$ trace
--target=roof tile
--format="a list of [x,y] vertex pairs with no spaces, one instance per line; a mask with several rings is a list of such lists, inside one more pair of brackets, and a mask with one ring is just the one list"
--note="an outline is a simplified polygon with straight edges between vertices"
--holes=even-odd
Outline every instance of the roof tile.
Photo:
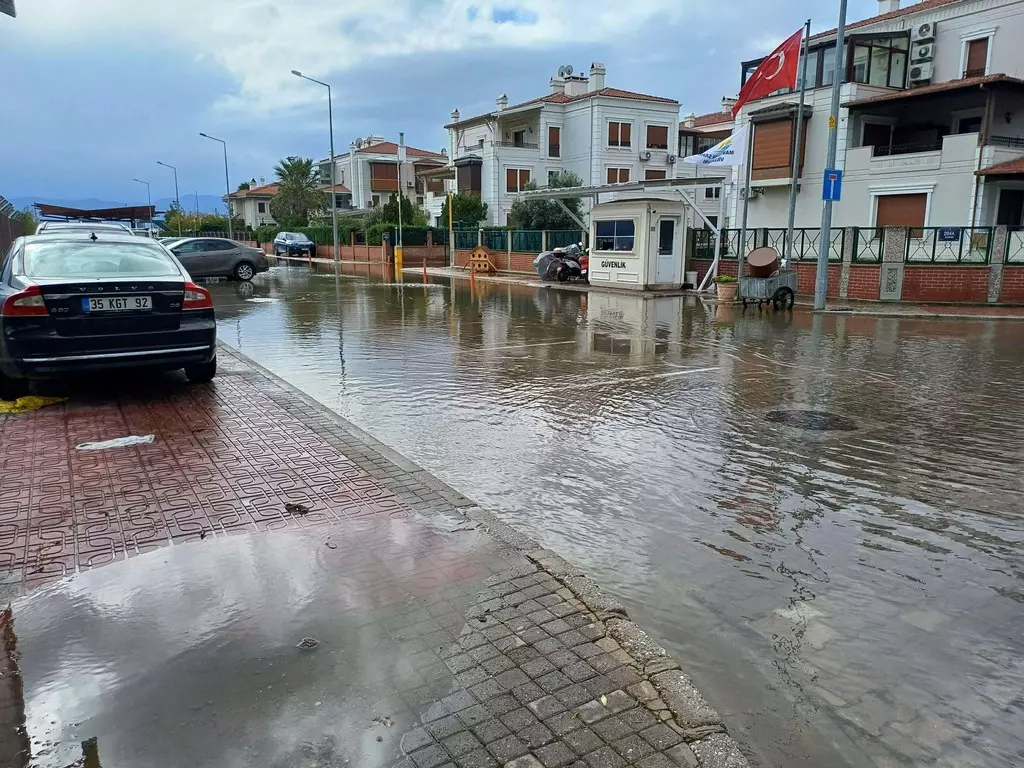
[[1010,85],[1024,85],[1024,80],[1012,77],[1002,73],[996,73],[988,75],[971,77],[886,93],[876,96],[843,103],[843,108],[903,100],[977,86],[1002,83]]
[[[847,24],[846,28],[847,32],[869,25],[886,21],[907,15],[931,10],[963,0],[924,0],[901,9]],[[834,28],[811,36],[811,40],[833,36],[838,31]]]

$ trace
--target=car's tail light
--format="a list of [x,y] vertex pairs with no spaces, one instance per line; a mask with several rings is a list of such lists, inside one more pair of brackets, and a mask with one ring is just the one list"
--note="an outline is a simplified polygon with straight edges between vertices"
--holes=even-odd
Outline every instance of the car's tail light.
[[4,317],[25,317],[48,316],[48,311],[41,290],[38,286],[32,285],[20,292],[10,296],[5,300],[0,308],[0,314]]
[[214,306],[212,297],[209,291],[191,282],[186,282],[184,292],[183,310],[189,310],[212,309]]

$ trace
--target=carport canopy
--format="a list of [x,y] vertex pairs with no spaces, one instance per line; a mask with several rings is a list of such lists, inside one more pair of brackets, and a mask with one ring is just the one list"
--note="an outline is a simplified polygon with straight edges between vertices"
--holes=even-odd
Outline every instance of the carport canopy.
[[41,217],[53,219],[100,221],[131,221],[133,225],[137,221],[149,220],[157,215],[156,206],[138,205],[96,209],[82,209],[42,203],[35,203],[34,207],[38,210]]
[[[615,184],[569,187],[549,187],[523,191],[518,194],[518,200],[553,200],[585,230],[589,230],[589,226],[566,206],[561,200],[577,198],[591,198],[593,206],[600,203],[600,195],[607,193],[674,191],[679,197],[715,234],[715,253],[712,265],[701,284],[700,289],[704,288],[710,279],[716,275],[721,253],[721,224],[724,220],[725,195],[724,190],[726,178],[721,176],[702,176],[696,177],[648,180]],[[695,194],[696,187],[705,188],[718,188],[723,190],[719,196],[719,213],[717,223],[713,223],[700,209]]]

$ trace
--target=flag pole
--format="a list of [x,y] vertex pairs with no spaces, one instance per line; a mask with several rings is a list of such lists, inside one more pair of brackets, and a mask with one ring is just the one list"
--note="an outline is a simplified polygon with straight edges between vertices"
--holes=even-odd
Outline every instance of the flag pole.
[[740,240],[737,249],[737,281],[743,276],[743,261],[745,256],[746,238],[748,223],[748,211],[751,187],[753,152],[753,121],[748,117],[747,133],[745,145],[745,179]]
[[[829,121],[829,136],[826,163],[826,170],[834,168],[837,154],[838,127],[841,93],[841,88],[846,75],[845,31],[847,10],[847,0],[840,0],[840,13],[836,35],[836,44],[835,67]],[[823,205],[822,220],[819,241],[814,301],[814,310],[825,310],[827,292],[828,274],[828,260],[830,248],[832,212],[833,200],[826,200]]]
[[807,82],[808,52],[811,20],[807,19],[805,25],[801,69],[801,84],[798,113],[796,119],[796,134],[794,146],[786,242],[786,250],[783,262],[783,267],[788,267],[792,262],[794,243],[795,218],[798,187],[798,180],[801,170],[801,157],[802,151],[804,110]]

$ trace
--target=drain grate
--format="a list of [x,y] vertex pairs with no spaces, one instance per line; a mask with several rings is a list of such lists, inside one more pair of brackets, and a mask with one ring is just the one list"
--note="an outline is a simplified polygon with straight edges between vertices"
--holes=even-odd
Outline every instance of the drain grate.
[[853,431],[859,428],[853,420],[846,417],[824,411],[804,410],[776,410],[768,413],[766,417],[767,421],[806,430],[817,431]]

